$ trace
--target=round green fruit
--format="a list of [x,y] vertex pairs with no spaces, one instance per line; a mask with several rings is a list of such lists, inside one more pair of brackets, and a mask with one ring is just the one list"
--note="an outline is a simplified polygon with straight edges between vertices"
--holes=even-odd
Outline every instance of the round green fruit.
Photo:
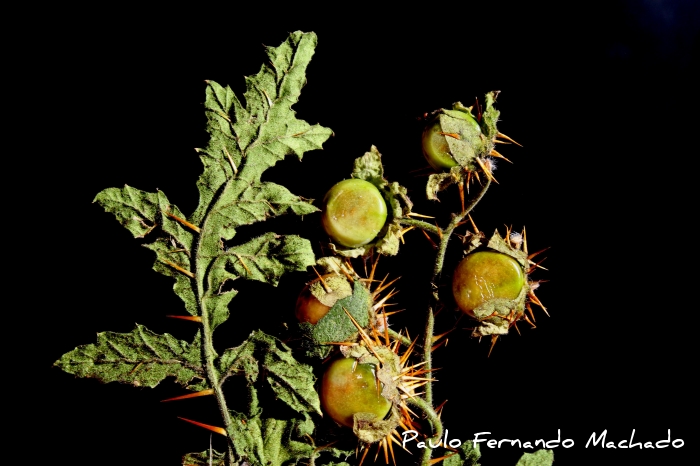
[[364,245],[373,240],[384,226],[387,216],[387,206],[379,190],[372,184],[366,181],[358,179],[348,179],[338,183],[329,190],[324,199],[323,205],[322,222],[325,230],[332,239],[343,246],[352,248]]
[[[437,171],[449,170],[453,167],[459,165],[453,157],[446,138],[451,137],[444,132],[440,123],[440,117],[438,116],[431,121],[425,128],[422,134],[422,146],[423,154],[430,166]],[[475,132],[481,132],[478,122],[468,112],[453,112],[449,115],[466,120]]]
[[369,413],[375,415],[380,420],[385,418],[391,409],[392,403],[381,395],[381,386],[378,390],[374,364],[358,364],[354,358],[340,358],[331,362],[323,375],[320,394],[321,404],[325,412],[334,420],[342,425],[352,428],[354,423],[353,416],[358,413]]
[[481,251],[467,255],[456,268],[453,277],[453,293],[456,303],[462,311],[474,317],[474,310],[491,299],[504,299],[513,300],[519,296],[525,282],[525,274],[521,265],[513,258],[507,255],[493,251]]

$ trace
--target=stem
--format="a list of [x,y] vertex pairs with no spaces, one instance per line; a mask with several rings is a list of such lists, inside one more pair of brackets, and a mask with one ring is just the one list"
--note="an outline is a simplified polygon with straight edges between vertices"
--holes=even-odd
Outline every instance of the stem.
[[439,228],[436,226],[431,224],[424,221],[414,219],[407,217],[397,218],[399,224],[407,226],[414,226],[438,235],[439,233]]
[[[448,227],[441,231],[440,239],[431,282],[431,303],[428,308],[426,319],[423,354],[425,364],[423,366],[426,371],[432,371],[432,348],[434,329],[434,315],[433,308],[439,304],[436,282],[442,272],[447,246],[450,238],[455,229],[483,197],[492,182],[488,178],[479,193],[459,215],[453,214]],[[433,409],[433,397],[432,382],[428,381],[424,387],[424,401],[416,402],[413,398],[411,402],[426,414],[433,430],[433,436],[427,439],[428,442],[441,438],[443,429],[441,421]],[[429,466],[433,448],[424,448],[421,461],[421,466]],[[409,219],[413,225],[423,228],[419,223],[429,227],[424,229],[440,231],[437,227],[426,223]],[[422,402],[426,406],[419,406]]]
[[222,389],[222,382],[215,364],[215,360],[218,356],[213,345],[213,337],[212,318],[204,300],[206,293],[204,283],[208,266],[211,262],[211,258],[200,257],[199,250],[201,244],[206,241],[210,231],[207,225],[211,214],[221,198],[219,192],[219,198],[214,201],[201,223],[200,235],[194,249],[196,290],[198,305],[200,309],[202,320],[202,326],[203,350],[205,362],[205,368],[207,379],[216,396],[218,406],[224,423],[224,427],[228,433],[228,453],[227,458],[228,466],[235,466],[233,452],[240,458],[241,452],[236,451],[236,446],[231,437],[231,427],[233,422]]

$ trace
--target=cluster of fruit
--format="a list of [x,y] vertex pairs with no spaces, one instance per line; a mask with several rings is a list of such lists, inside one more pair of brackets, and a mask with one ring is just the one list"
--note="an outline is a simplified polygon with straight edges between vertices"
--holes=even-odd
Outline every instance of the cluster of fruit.
[[[383,282],[371,291],[372,279],[363,280],[340,262],[325,258],[325,273],[308,284],[298,297],[295,311],[297,319],[319,345],[333,343],[341,348],[340,355],[328,359],[320,384],[321,405],[328,416],[339,424],[351,428],[360,439],[367,443],[397,439],[396,426],[414,427],[406,401],[415,395],[415,389],[430,381],[428,371],[420,369],[421,363],[411,366],[407,361],[413,345],[402,355],[398,355],[399,341],[390,339],[386,319],[387,313],[373,300],[384,287]],[[474,336],[490,335],[493,341],[521,318],[528,319],[525,313],[531,299],[538,303],[532,291],[537,284],[528,280],[532,262],[522,234],[508,231],[503,239],[497,232],[485,245],[481,233],[467,234],[471,238],[462,259],[452,273],[452,296],[456,308],[478,322]],[[487,96],[487,112],[474,117],[472,110],[457,103],[452,109],[435,112],[423,131],[422,146],[424,157],[440,178],[434,190],[438,191],[453,183],[469,182],[481,172],[486,183],[492,180],[491,157],[503,157],[493,149],[498,137],[514,143],[511,139],[495,130],[498,113],[492,106],[495,92]],[[375,183],[376,177],[360,177],[353,174],[353,178],[340,181],[328,191],[323,201],[322,224],[336,252],[376,244],[386,233],[388,223],[400,221],[392,208],[386,180]],[[354,324],[343,333],[330,337],[328,333],[317,329],[329,322],[337,326],[340,318],[350,321]],[[361,303],[359,312],[348,312],[350,302]],[[329,349],[317,354],[326,357],[330,355]]]

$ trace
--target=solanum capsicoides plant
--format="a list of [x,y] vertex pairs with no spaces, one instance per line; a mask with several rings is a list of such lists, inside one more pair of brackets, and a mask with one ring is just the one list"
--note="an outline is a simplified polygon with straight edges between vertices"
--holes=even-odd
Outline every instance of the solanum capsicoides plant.
[[[203,445],[202,452],[185,454],[182,465],[287,465],[300,464],[337,466],[363,463],[373,445],[385,452],[380,460],[394,458],[393,449],[400,445],[399,429],[415,428],[425,440],[438,440],[444,431],[432,395],[432,357],[435,319],[433,309],[439,303],[455,302],[433,293],[420,338],[413,340],[389,327],[385,302],[394,294],[383,295],[390,283],[359,275],[350,264],[374,254],[396,255],[405,230],[418,227],[439,241],[431,288],[440,281],[448,240],[487,190],[492,178],[487,161],[496,137],[494,94],[487,96],[485,118],[467,116],[465,107],[442,112],[470,125],[467,143],[475,145],[469,157],[463,143],[447,168],[448,172],[431,176],[427,192],[432,199],[449,184],[468,182],[482,173],[480,188],[444,229],[413,214],[405,187],[386,179],[377,147],[356,159],[350,182],[338,180],[340,187],[360,187],[359,199],[368,186],[381,211],[374,214],[371,233],[365,238],[350,238],[341,218],[355,208],[336,191],[318,205],[273,182],[262,181],[263,173],[289,155],[301,160],[307,151],[322,149],[332,130],[297,119],[292,107],[300,95],[317,40],[314,33],[293,32],[279,47],[267,47],[268,61],[255,76],[246,78],[245,106],[230,88],[207,81],[205,106],[209,143],[198,152],[204,168],[197,182],[200,202],[192,214],[182,213],[161,191],[147,192],[128,186],[102,190],[94,200],[155,253],[154,270],[175,280],[173,290],[183,303],[179,316],[197,328],[188,342],[138,326],[129,333],[100,332],[96,343],[80,346],[62,356],[55,365],[73,375],[152,388],[168,377],[186,390],[180,398],[206,396],[218,405],[221,418],[217,425],[182,418],[226,438],[226,450],[219,452]],[[214,348],[215,329],[230,318],[229,308],[241,280],[253,280],[275,286],[286,273],[306,271],[314,274],[297,307],[299,338],[286,344],[277,337],[252,328],[246,340],[219,352]],[[271,231],[241,241],[238,229],[282,215],[322,215],[330,238],[326,257],[317,257],[309,240],[297,235],[281,235]],[[497,301],[498,316],[484,314],[490,296],[483,296],[472,309],[462,309],[487,329],[496,320],[502,335],[527,306],[527,273],[532,264],[526,250],[505,236],[514,265],[522,270],[517,314],[509,313],[510,302]],[[425,466],[441,459],[447,466],[478,465],[479,451],[466,441],[460,448],[423,449],[413,458]],[[244,399],[227,399],[223,386],[233,378],[244,378],[248,396]],[[493,245],[480,243],[483,236],[477,231],[465,235],[465,254],[479,254]],[[459,123],[443,118],[451,131],[438,128],[436,136],[461,140]],[[287,410],[265,409],[261,390],[270,391]],[[551,451],[524,456],[528,464],[551,464]],[[348,401],[338,394],[348,382],[350,393],[362,393],[363,398]],[[360,456],[353,456],[354,448],[336,440],[355,436]],[[316,302],[313,318],[305,306]],[[366,400],[378,406],[366,410]]]

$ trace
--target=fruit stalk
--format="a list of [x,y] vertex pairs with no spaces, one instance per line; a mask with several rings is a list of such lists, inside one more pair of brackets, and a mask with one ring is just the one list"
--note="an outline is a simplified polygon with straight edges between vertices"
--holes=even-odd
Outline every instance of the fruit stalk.
[[[437,250],[431,282],[431,302],[428,307],[423,342],[423,367],[429,374],[432,369],[432,346],[434,330],[434,314],[433,310],[439,302],[436,282],[441,274],[449,240],[456,227],[460,225],[473,209],[481,200],[490,186],[492,180],[488,177],[479,192],[471,202],[458,214],[452,214],[452,218],[447,227],[443,230],[436,226],[423,221],[405,218],[398,220],[403,225],[408,226],[412,225],[438,235],[440,239]],[[433,431],[433,435],[429,440],[438,441],[442,436],[443,426],[433,407],[433,395],[432,384],[429,380],[424,386],[424,399],[412,398],[411,403],[426,415]],[[429,466],[431,462],[432,448],[425,448],[422,453],[421,466]]]

